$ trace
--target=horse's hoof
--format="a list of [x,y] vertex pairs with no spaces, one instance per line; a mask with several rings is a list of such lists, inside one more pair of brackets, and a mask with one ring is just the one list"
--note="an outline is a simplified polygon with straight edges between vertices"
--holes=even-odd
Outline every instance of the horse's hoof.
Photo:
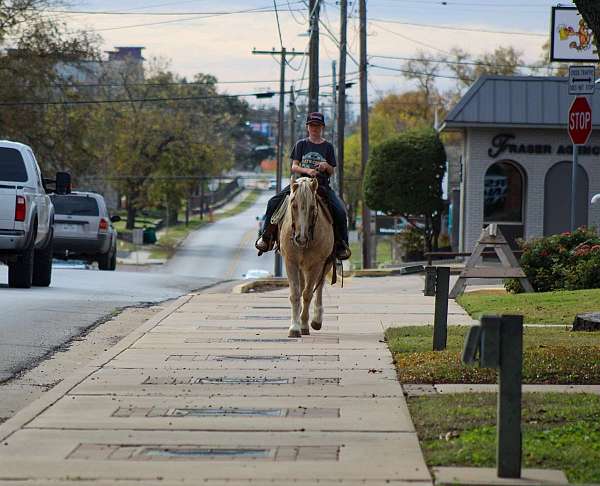
[[302,328],[301,330],[301,334],[304,335],[310,335],[310,331],[308,327],[306,328]]
[[301,332],[297,330],[290,330],[288,336],[290,338],[301,338]]
[[320,330],[322,326],[322,323],[316,322],[317,321],[312,321],[311,323],[311,327],[315,330]]

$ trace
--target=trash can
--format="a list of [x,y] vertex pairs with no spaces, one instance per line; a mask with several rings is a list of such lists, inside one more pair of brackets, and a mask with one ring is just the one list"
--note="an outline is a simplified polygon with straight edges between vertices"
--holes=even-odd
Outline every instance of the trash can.
[[145,227],[143,231],[143,240],[144,244],[155,244],[157,241],[156,232],[154,227]]

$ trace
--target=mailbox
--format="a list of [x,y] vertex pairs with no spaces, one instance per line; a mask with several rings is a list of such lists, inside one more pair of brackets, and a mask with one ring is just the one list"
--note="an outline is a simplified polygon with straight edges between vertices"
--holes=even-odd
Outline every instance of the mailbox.
[[425,268],[425,281],[424,296],[435,296],[436,294],[437,276],[437,272],[436,267],[430,266]]

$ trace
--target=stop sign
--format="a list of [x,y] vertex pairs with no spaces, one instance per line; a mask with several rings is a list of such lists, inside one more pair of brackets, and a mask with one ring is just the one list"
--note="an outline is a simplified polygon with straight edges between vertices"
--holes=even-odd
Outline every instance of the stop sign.
[[574,99],[569,110],[568,119],[568,133],[574,145],[582,145],[586,144],[590,136],[592,129],[592,109],[586,97],[580,96]]

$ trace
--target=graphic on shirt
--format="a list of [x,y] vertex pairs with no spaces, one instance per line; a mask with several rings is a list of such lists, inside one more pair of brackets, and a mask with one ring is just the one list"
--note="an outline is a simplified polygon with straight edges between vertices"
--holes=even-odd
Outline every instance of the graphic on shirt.
[[303,155],[300,164],[301,167],[311,169],[316,169],[321,162],[326,162],[324,156],[317,152],[310,152]]

